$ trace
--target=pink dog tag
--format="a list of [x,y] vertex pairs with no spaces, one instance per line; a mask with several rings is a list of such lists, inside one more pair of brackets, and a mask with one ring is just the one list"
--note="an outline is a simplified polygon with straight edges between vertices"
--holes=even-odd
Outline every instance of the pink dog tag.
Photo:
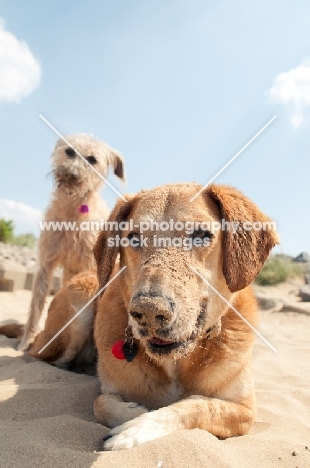
[[82,204],[79,208],[79,212],[82,214],[85,214],[89,212],[89,208],[88,205],[83,204],[83,206]]

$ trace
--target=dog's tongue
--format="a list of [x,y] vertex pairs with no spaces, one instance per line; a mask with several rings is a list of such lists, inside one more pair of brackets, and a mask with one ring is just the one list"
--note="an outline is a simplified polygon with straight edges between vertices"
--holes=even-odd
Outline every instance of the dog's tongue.
[[174,343],[173,341],[166,341],[156,337],[154,337],[149,341],[153,344],[157,346],[165,346],[170,345]]

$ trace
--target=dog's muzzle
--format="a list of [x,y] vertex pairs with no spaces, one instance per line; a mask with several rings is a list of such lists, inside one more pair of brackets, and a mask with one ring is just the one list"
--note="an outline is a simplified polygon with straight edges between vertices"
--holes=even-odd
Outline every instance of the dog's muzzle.
[[171,327],[174,321],[175,315],[175,302],[169,297],[153,292],[148,294],[144,292],[139,292],[133,297],[130,308],[130,316],[135,320],[139,327],[140,336],[145,338],[149,337],[148,342],[148,346],[151,352],[155,354],[169,354],[172,350],[177,348],[181,344],[174,341],[169,340],[169,336],[171,332]]
[[54,174],[56,181],[58,185],[63,185],[61,184],[68,186],[78,185],[80,181],[80,177],[76,174],[66,168],[58,168],[55,172]]

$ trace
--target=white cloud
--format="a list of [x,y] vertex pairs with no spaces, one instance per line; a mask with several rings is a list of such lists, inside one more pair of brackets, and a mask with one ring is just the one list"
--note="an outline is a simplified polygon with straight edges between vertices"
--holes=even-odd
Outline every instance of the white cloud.
[[15,228],[16,233],[21,233],[32,232],[38,234],[39,226],[38,222],[42,219],[43,214],[41,211],[23,203],[3,198],[0,198],[0,218],[3,218],[7,220],[13,220],[16,230]]
[[20,102],[20,100],[30,94],[40,84],[41,74],[41,68],[39,63],[30,50],[26,42],[18,40],[11,32],[5,30],[4,21],[0,17],[0,101],[13,102]]
[[277,75],[272,86],[268,92],[269,97],[272,102],[284,105],[288,111],[291,125],[296,128],[302,124],[306,117],[307,111],[310,106],[310,61],[306,60],[298,66],[286,72],[281,73]]

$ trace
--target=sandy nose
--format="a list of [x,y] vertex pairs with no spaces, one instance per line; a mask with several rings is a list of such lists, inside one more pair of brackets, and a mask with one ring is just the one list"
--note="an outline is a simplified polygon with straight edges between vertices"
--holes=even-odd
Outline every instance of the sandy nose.
[[138,293],[133,298],[131,303],[130,312],[131,317],[141,326],[162,326],[172,321],[174,314],[175,304],[173,300],[166,296],[158,294],[159,295],[148,295],[145,293]]

